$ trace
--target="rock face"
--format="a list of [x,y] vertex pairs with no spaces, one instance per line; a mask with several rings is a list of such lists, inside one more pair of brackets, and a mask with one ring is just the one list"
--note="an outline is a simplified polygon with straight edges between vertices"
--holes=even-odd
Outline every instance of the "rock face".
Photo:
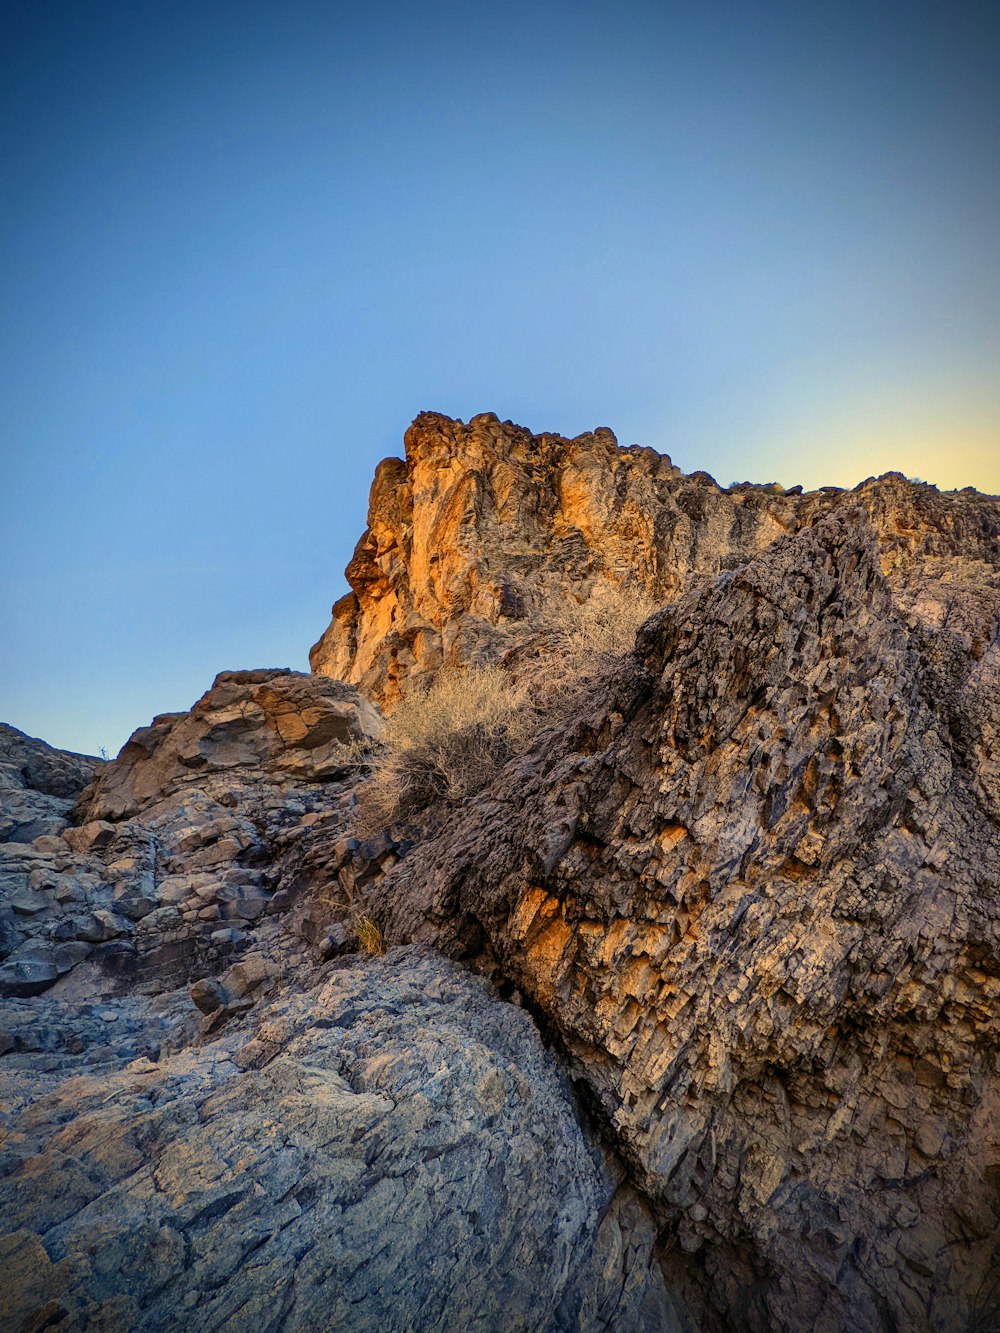
[[343,683],[281,669],[221,672],[210,689],[188,713],[160,715],[147,727],[133,733],[116,762],[105,769],[81,809],[92,818],[120,819],[187,786],[204,786],[203,777],[237,773],[243,783],[262,770],[313,782],[344,775],[345,749],[352,741],[371,741],[381,727],[378,711],[359,693]]
[[376,734],[379,715],[349,686],[283,672],[224,673],[190,713],[158,718],[107,765],[55,751],[10,729],[0,732],[5,828],[28,840],[0,843],[0,1257],[0,1325],[6,1329],[410,1329],[686,1330],[663,1281],[655,1223],[615,1156],[584,1131],[570,1087],[525,1011],[502,1001],[489,985],[433,952],[411,948],[372,958],[358,951],[360,924],[335,876],[345,860],[376,876],[399,844],[361,852],[343,831],[354,796],[349,742]]
[[1000,702],[1000,603],[995,536],[950,541],[968,515],[998,514],[985,500],[958,498],[951,526],[945,496],[908,510],[879,510],[890,491],[914,498],[893,479],[829,506],[822,519],[774,542],[764,555],[689,588],[641,629],[635,653],[593,697],[463,808],[436,817],[410,854],[367,885],[369,901],[391,938],[435,941],[513,983],[557,1030],[573,1075],[584,1083],[681,1255],[674,1278],[727,1329],[968,1329],[1000,1326],[1000,898],[1000,787],[996,765]]
[[603,428],[570,440],[556,435],[536,435],[487,413],[465,423],[423,412],[405,433],[405,459],[389,458],[379,465],[371,491],[368,524],[346,572],[352,591],[334,605],[331,625],[310,653],[313,671],[357,684],[368,697],[390,710],[408,680],[425,681],[441,668],[501,659],[540,639],[554,611],[571,599],[585,601],[605,588],[641,589],[664,604],[693,582],[736,567],[781,537],[810,526],[828,512],[862,505],[879,542],[881,568],[899,599],[933,621],[955,627],[956,604],[971,612],[971,632],[979,634],[986,619],[969,595],[995,587],[997,503],[972,491],[942,496],[933,488],[891,473],[847,493],[831,487],[808,494],[743,483],[723,491],[707,473],[682,474],[667,457],[645,447],[619,448],[611,431]]
[[63,827],[66,816],[80,792],[91,782],[103,762],[98,759],[56,750],[42,741],[28,737],[13,727],[0,723],[0,842],[27,842]]
[[4,1280],[0,1293],[0,1321],[4,1328],[215,1330],[246,1328],[452,1329],[679,1330],[654,1255],[655,1232],[647,1210],[584,1140],[564,1081],[525,1012],[499,1002],[486,985],[437,956],[410,949],[336,969],[314,993],[276,1000],[256,1022],[199,1047],[122,1064],[106,1053],[88,1068],[43,1070],[23,1054],[3,1061],[3,1123],[7,1146],[0,1195]]
[[[29,996],[69,982],[87,998],[112,996],[139,988],[153,994],[221,970],[244,952],[262,949],[284,965],[306,966],[317,937],[316,907],[298,903],[303,887],[319,888],[331,881],[352,793],[349,743],[378,734],[379,713],[350,686],[288,671],[224,672],[189,713],[163,716],[134,734],[116,761],[106,764],[60,753],[7,729],[0,738],[11,760],[0,766],[8,840],[0,845],[0,995]],[[334,908],[329,904],[318,916],[327,923]]]

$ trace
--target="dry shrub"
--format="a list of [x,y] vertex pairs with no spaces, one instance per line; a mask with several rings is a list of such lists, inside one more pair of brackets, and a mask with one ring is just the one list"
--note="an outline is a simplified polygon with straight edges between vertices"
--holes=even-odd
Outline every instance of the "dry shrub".
[[357,914],[353,919],[354,930],[360,946],[364,952],[371,956],[382,956],[386,950],[385,942],[381,929],[372,917],[365,914]]
[[501,764],[525,746],[535,722],[521,689],[510,674],[495,665],[441,673],[427,689],[413,689],[399,701],[395,712],[387,719],[378,750],[372,755],[370,779],[361,787],[354,825],[362,837],[372,837],[391,823],[403,820],[440,798],[457,802],[481,788]]
[[521,667],[520,677],[539,707],[544,708],[567,701],[573,694],[582,694],[623,655],[633,649],[637,629],[663,605],[643,589],[599,584],[588,600],[580,603],[569,599],[550,609],[548,630],[538,645],[535,656]]
[[585,604],[568,601],[548,611],[548,625],[530,660],[519,660],[511,670],[492,665],[442,672],[428,688],[414,688],[400,700],[370,758],[371,776],[360,788],[354,818],[354,832],[369,841],[392,823],[403,822],[439,799],[458,802],[484,787],[503,762],[526,749],[551,711],[587,688],[634,644],[636,630],[660,605],[643,591],[602,585]]

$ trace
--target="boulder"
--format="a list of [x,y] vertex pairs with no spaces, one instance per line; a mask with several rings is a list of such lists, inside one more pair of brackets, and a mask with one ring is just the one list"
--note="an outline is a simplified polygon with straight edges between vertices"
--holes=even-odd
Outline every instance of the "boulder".
[[133,734],[116,760],[102,769],[95,784],[80,799],[76,818],[88,829],[95,821],[125,819],[175,791],[201,787],[207,779],[235,778],[240,781],[286,775],[302,781],[319,782],[344,774],[352,742],[368,743],[378,735],[381,726],[378,711],[354,688],[344,683],[282,669],[219,673],[212,687],[188,713],[163,715]]
[[3,1327],[111,1327],[204,1330],[224,1328],[339,1328],[403,1333],[411,1328],[579,1330],[671,1333],[683,1326],[656,1259],[656,1234],[648,1211],[581,1132],[571,1092],[525,1012],[501,1002],[486,984],[430,953],[410,948],[342,970],[320,989],[263,1009],[256,1023],[181,1054],[105,1068],[97,1075],[22,1075],[8,1055],[0,1065],[0,1088],[10,1133],[0,1188]]

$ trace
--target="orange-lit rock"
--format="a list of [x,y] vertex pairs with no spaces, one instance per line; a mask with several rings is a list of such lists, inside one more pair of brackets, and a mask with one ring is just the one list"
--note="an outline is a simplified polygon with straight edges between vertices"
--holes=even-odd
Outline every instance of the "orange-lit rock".
[[604,586],[643,590],[661,604],[672,600],[693,581],[738,566],[782,536],[809,526],[826,513],[863,505],[879,543],[880,564],[900,604],[930,622],[981,635],[984,617],[970,610],[970,598],[996,597],[997,504],[973,491],[946,494],[893,473],[848,492],[832,488],[805,494],[783,493],[780,487],[739,484],[724,490],[704,472],[684,476],[668,457],[638,446],[621,449],[606,427],[568,440],[556,434],[537,435],[487,412],[466,423],[425,411],[405,434],[405,459],[389,458],[379,465],[371,491],[367,527],[345,572],[352,591],[334,605],[331,624],[309,655],[314,672],[355,684],[388,711],[409,679],[426,680],[442,667],[496,660],[538,639],[566,600],[585,601]]

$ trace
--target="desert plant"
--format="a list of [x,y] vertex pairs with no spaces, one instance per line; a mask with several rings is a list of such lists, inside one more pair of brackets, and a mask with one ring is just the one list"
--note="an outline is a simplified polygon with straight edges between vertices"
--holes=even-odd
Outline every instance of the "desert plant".
[[548,612],[548,629],[536,645],[534,656],[520,665],[519,676],[538,708],[546,709],[554,704],[561,704],[574,694],[583,692],[620,657],[632,649],[639,626],[660,608],[661,602],[641,588],[604,584],[597,587],[586,601],[565,600],[552,605]]
[[402,820],[440,797],[457,802],[482,787],[499,765],[523,747],[532,731],[533,719],[524,692],[510,673],[496,666],[481,666],[463,671],[443,671],[429,687],[413,689],[403,697],[386,723],[378,751],[371,758],[371,776],[361,789],[354,824],[361,837],[372,837],[390,823]]
[[586,602],[562,601],[547,609],[547,626],[528,657],[521,656],[505,667],[489,665],[442,671],[429,686],[413,688],[403,696],[386,724],[379,744],[367,758],[371,776],[358,790],[358,802],[353,819],[354,831],[365,840],[373,839],[388,825],[408,819],[437,800],[459,802],[483,787],[502,764],[526,748],[552,711],[563,706],[574,691],[584,691],[624,653],[632,649],[637,628],[660,604],[641,591],[602,584]]
[[363,951],[372,956],[380,956],[384,954],[386,949],[384,937],[378,924],[370,916],[363,914],[357,914],[354,918],[353,923],[356,936]]

